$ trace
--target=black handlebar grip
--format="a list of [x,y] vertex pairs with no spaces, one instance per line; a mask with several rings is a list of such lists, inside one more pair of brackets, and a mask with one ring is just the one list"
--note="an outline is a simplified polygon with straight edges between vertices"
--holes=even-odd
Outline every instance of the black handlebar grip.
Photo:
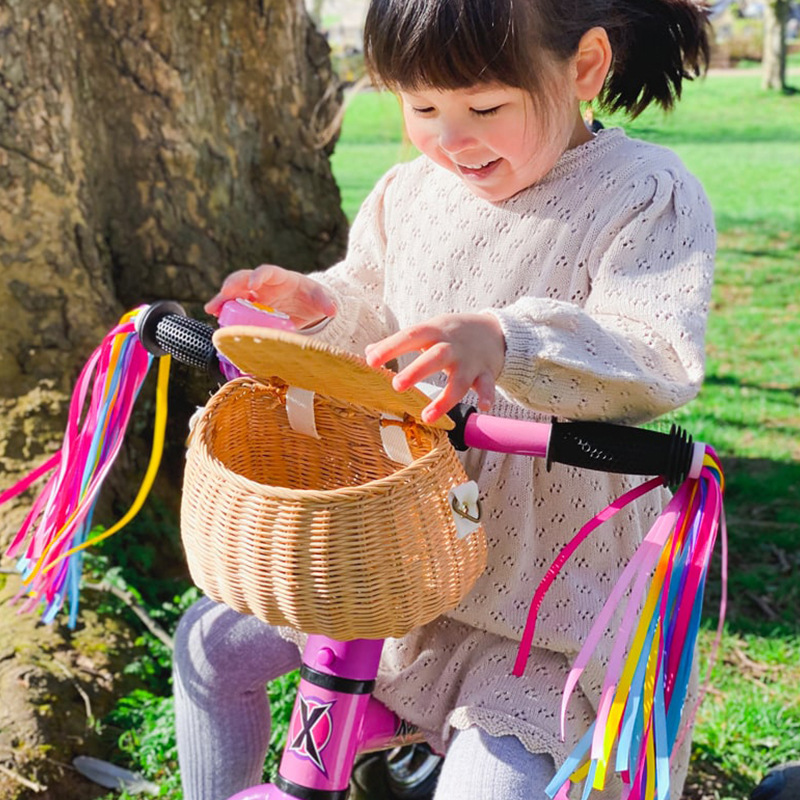
[[674,425],[668,434],[639,428],[595,422],[554,422],[549,442],[547,462],[548,468],[553,462],[612,473],[662,476],[666,485],[679,485],[689,473],[693,461],[694,449],[691,437],[681,428]]
[[477,413],[477,409],[473,406],[461,402],[456,404],[447,414],[455,424],[454,428],[448,431],[448,435],[451,445],[458,451],[462,452],[470,449],[465,440],[465,432],[467,420],[471,414]]
[[140,341],[148,352],[160,357],[169,354],[182,363],[205,370],[215,381],[223,382],[224,378],[221,372],[217,353],[212,342],[214,327],[187,316],[184,310],[179,304],[172,301],[160,301],[151,305],[141,313],[137,321],[137,331]]

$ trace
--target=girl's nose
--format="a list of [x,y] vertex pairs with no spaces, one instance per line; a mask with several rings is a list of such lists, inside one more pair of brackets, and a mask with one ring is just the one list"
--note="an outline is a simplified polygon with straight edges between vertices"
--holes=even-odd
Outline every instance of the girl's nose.
[[474,137],[465,125],[454,124],[442,124],[439,134],[439,145],[441,149],[450,154],[455,154],[464,150],[474,143]]

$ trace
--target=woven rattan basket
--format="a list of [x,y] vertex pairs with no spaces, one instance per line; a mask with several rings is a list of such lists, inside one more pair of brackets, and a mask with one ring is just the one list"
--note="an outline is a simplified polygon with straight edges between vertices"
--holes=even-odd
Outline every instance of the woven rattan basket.
[[[313,398],[317,439],[292,429],[285,410],[286,385],[281,379],[240,378],[224,386],[211,400],[194,428],[187,456],[182,512],[182,536],[193,581],[211,598],[270,623],[341,639],[398,637],[458,605],[485,567],[486,542],[481,528],[459,539],[448,493],[468,480],[444,431],[419,424],[407,415],[402,424],[413,461],[403,466],[387,456],[381,440],[381,427],[390,424],[378,409],[318,394]],[[274,368],[258,364],[258,373]]]

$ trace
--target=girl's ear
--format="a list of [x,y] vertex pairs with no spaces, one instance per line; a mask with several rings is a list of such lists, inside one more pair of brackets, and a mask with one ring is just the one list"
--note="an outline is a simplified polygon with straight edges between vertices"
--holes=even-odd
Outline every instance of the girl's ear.
[[612,51],[606,30],[601,27],[594,27],[587,31],[580,40],[575,58],[575,86],[577,99],[584,101],[591,101],[600,93],[611,65],[612,57]]

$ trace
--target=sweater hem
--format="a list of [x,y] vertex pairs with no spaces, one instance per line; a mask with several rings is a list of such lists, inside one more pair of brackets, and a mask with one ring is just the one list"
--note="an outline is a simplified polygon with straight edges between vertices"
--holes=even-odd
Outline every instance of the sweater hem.
[[527,751],[533,754],[545,754],[551,756],[554,760],[556,768],[569,755],[570,750],[566,745],[540,729],[527,725],[506,716],[475,707],[462,706],[455,709],[449,714],[446,725],[455,730],[464,730],[476,726],[492,737],[512,736],[520,741]]

